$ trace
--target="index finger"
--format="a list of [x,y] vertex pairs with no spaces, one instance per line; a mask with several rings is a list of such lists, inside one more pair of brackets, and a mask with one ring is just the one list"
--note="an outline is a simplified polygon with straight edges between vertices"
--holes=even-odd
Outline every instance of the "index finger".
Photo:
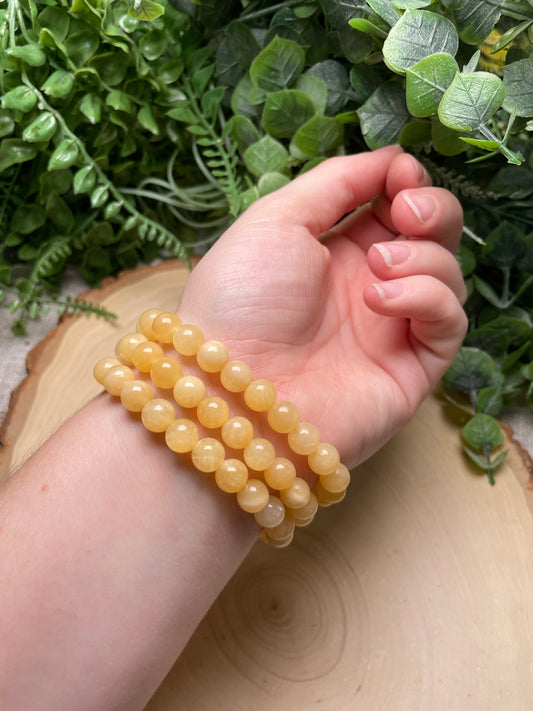
[[348,156],[330,158],[297,178],[281,189],[264,197],[252,204],[245,214],[246,219],[253,219],[256,212],[264,218],[265,214],[285,224],[306,227],[314,237],[318,238],[346,214],[380,194],[385,189],[388,170],[395,157],[403,151],[400,146],[389,146],[379,150]]

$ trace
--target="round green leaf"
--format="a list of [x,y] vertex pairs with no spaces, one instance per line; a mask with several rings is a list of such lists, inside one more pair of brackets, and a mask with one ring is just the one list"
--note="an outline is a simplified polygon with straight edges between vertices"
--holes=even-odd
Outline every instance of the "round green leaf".
[[137,119],[142,127],[149,131],[154,135],[159,135],[159,127],[150,106],[146,103],[139,111],[137,115]]
[[114,90],[109,92],[106,98],[106,104],[112,108],[116,110],[123,111],[127,113],[133,113],[135,109],[134,104],[126,93],[118,90]]
[[485,124],[501,105],[505,97],[505,88],[501,79],[495,75],[487,72],[474,72],[457,74],[443,96],[438,111],[440,121],[446,126],[458,131],[472,131]]
[[490,448],[500,446],[504,441],[504,436],[497,422],[492,416],[482,413],[478,413],[463,427],[461,432],[464,440],[471,446],[478,449]]
[[37,118],[24,129],[22,137],[25,141],[32,142],[42,142],[49,141],[55,133],[57,126],[57,121],[54,115],[49,112],[42,112]]
[[455,390],[466,393],[477,392],[483,388],[497,384],[498,380],[498,376],[495,364],[491,357],[486,353],[476,348],[468,347],[462,347],[451,366],[446,372],[443,377],[443,381],[445,385]]
[[8,110],[0,109],[0,138],[2,138],[12,133],[12,132],[15,127],[15,123],[11,114]]
[[36,45],[33,44],[29,45],[16,46],[6,50],[7,54],[13,57],[21,60],[27,64],[34,67],[42,66],[46,61],[46,54]]
[[44,209],[38,205],[31,203],[19,205],[14,212],[11,221],[11,229],[19,234],[26,235],[30,234],[41,227],[46,221],[46,215]]
[[7,109],[14,109],[26,113],[36,106],[38,98],[35,92],[30,88],[24,85],[20,85],[5,93],[1,98],[2,106]]
[[89,93],[84,95],[79,106],[80,111],[89,121],[92,125],[98,123],[101,119],[103,105],[103,101],[99,95],[95,93]]
[[282,172],[286,166],[288,158],[288,153],[282,144],[269,136],[265,136],[259,141],[253,144],[247,148],[244,154],[244,160],[247,168],[253,175],[260,176],[269,172]]
[[529,57],[509,64],[503,67],[503,80],[506,91],[504,106],[510,112],[515,108],[517,116],[529,117],[533,117],[533,58]]
[[501,410],[503,406],[503,398],[501,388],[496,386],[484,388],[479,392],[477,399],[477,408],[479,412],[489,415],[496,416]]
[[314,115],[315,107],[312,100],[302,91],[290,89],[272,93],[267,96],[261,120],[263,128],[271,135],[277,138],[285,138],[292,137],[299,127]]
[[269,172],[260,177],[257,185],[260,197],[273,192],[286,185],[290,182],[290,178],[282,173],[276,172]]
[[62,141],[56,148],[50,158],[48,165],[48,170],[55,170],[68,168],[75,164],[79,157],[79,149],[77,144],[74,140],[67,138]]
[[19,139],[8,139],[1,140],[0,146],[0,173],[13,165],[25,162],[33,159],[37,154],[37,149],[33,145]]
[[75,173],[73,180],[73,190],[75,194],[82,194],[91,192],[96,184],[96,172],[93,167],[89,165],[82,168]]
[[51,74],[42,86],[41,89],[44,93],[53,98],[65,98],[70,92],[74,84],[74,78],[70,72],[63,70],[57,70]]
[[145,58],[149,61],[153,61],[159,58],[163,53],[166,47],[167,41],[166,35],[162,30],[154,29],[141,37],[139,41],[139,48]]
[[305,53],[301,46],[296,42],[276,36],[255,58],[250,67],[250,77],[254,85],[268,92],[281,90],[291,85],[302,72],[305,60]]
[[342,125],[334,118],[325,116],[315,115],[302,126],[298,130],[294,136],[293,143],[297,148],[305,157],[310,158],[324,155],[330,151],[341,142],[343,135]]
[[397,80],[393,79],[382,84],[357,111],[363,136],[368,146],[373,150],[398,142],[403,126],[409,122],[411,117],[407,110],[403,88]]
[[92,57],[97,50],[100,42],[98,34],[91,29],[85,29],[67,37],[65,41],[65,46],[70,60],[79,67],[84,66],[88,60]]
[[418,117],[427,117],[437,113],[439,104],[443,96],[459,69],[456,61],[450,54],[438,53],[425,58],[406,70],[406,92],[407,108],[412,115]]
[[91,206],[94,208],[98,208],[103,206],[107,202],[109,195],[107,187],[108,186],[102,185],[96,187],[93,191],[91,195]]
[[383,45],[383,53],[384,61],[391,70],[401,74],[424,58],[436,53],[446,53],[455,57],[459,43],[458,35],[452,22],[441,15],[424,10],[406,10],[399,20],[391,29]]

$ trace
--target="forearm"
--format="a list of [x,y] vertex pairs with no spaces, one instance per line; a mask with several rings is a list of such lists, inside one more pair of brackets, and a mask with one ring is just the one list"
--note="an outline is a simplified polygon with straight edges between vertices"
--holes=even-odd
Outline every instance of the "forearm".
[[147,430],[116,401],[100,397],[71,419],[0,491],[0,579],[2,583],[0,666],[0,704],[11,709],[128,709],[142,708],[179,654],[202,617],[256,540],[259,530],[252,517],[237,509],[234,498],[215,489],[208,477],[191,469]]

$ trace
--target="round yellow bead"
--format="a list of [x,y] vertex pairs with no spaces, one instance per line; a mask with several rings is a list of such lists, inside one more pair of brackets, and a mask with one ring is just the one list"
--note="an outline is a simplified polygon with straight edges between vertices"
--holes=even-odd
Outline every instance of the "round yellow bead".
[[230,412],[227,403],[220,397],[213,396],[203,398],[197,406],[197,416],[200,423],[205,427],[211,429],[221,427],[229,417]]
[[244,391],[244,399],[248,407],[255,412],[262,412],[268,410],[274,405],[276,398],[276,391],[275,386],[269,381],[264,379],[260,379],[251,382]]
[[114,366],[118,366],[123,365],[119,359],[112,357],[104,357],[97,362],[94,367],[93,372],[94,377],[98,383],[102,385],[104,376],[107,371]]
[[263,438],[254,438],[244,447],[243,454],[243,458],[247,466],[251,469],[258,471],[263,471],[269,467],[274,461],[276,455],[274,447],[270,441]]
[[269,492],[267,487],[264,482],[256,479],[248,479],[245,487],[236,494],[237,502],[241,509],[249,513],[256,513],[262,509],[267,505],[269,498]]
[[174,333],[181,324],[181,321],[176,314],[168,312],[159,313],[154,319],[151,326],[154,339],[162,343],[172,343]]
[[138,345],[149,340],[141,333],[136,332],[125,335],[121,338],[117,344],[115,351],[116,355],[125,363],[132,365],[133,363],[133,352]]
[[139,318],[137,324],[137,331],[145,335],[149,339],[153,339],[154,335],[152,329],[152,324],[156,316],[163,312],[159,309],[155,308],[151,308],[144,311]]
[[135,376],[132,370],[126,365],[116,365],[108,368],[103,377],[102,384],[109,393],[116,396],[120,395],[122,389],[125,383],[135,379]]
[[189,419],[183,418],[179,418],[170,423],[165,432],[165,438],[167,446],[173,451],[179,453],[185,453],[191,451],[199,440],[199,432],[195,423]]
[[319,447],[314,452],[308,456],[308,464],[312,471],[319,475],[329,475],[335,473],[340,463],[340,457],[338,451],[333,445],[325,443],[320,443]]
[[240,416],[235,416],[230,418],[222,425],[221,434],[223,440],[227,446],[236,449],[242,449],[252,441],[253,437],[253,425],[247,418]]
[[125,408],[132,412],[141,412],[142,408],[154,397],[153,389],[147,382],[140,380],[131,380],[124,385],[121,391],[120,396],[121,401]]
[[223,491],[229,493],[236,493],[242,490],[245,486],[248,479],[248,470],[246,466],[242,461],[235,459],[225,459],[215,472],[215,480],[219,488]]
[[338,503],[343,500],[346,494],[346,490],[337,493],[326,491],[319,479],[316,483],[313,488],[313,492],[317,499],[319,507],[328,507],[334,504]]
[[313,491],[311,491],[307,503],[298,508],[291,508],[287,507],[287,517],[291,519],[298,526],[306,526],[312,521],[318,509],[319,504],[316,496]]
[[241,361],[229,361],[221,368],[220,376],[222,385],[230,392],[242,392],[252,381],[252,372],[249,366],[245,363]]
[[185,408],[190,408],[197,407],[200,402],[205,396],[206,389],[205,385],[201,379],[192,375],[187,375],[179,379],[174,386],[173,391],[174,398],[179,405]]
[[173,388],[177,381],[181,378],[183,373],[181,364],[175,359],[170,357],[165,356],[158,359],[152,363],[150,371],[150,376],[154,384],[159,387],[166,389]]
[[293,539],[294,534],[292,533],[283,539],[271,539],[265,529],[265,536],[264,540],[271,545],[276,548],[281,549],[289,546]]
[[311,492],[308,483],[303,479],[297,476],[292,485],[286,489],[282,489],[280,492],[280,497],[285,506],[292,509],[300,508],[306,505],[310,498]]
[[217,440],[213,438],[203,438],[198,441],[193,448],[191,454],[192,461],[194,465],[199,471],[207,473],[216,471],[221,465],[225,458],[225,453],[223,445]]
[[288,537],[293,535],[295,528],[295,523],[290,517],[289,518],[286,511],[284,518],[280,523],[273,527],[266,527],[266,533],[272,541],[278,540],[282,540]]
[[220,342],[213,340],[209,340],[203,342],[199,347],[196,355],[197,363],[203,371],[211,373],[220,372],[224,364],[228,362],[229,356],[228,349]]
[[320,482],[325,490],[331,493],[340,493],[346,490],[350,482],[350,473],[348,469],[344,464],[340,463],[334,473],[327,475],[320,475]]
[[290,447],[295,453],[303,455],[308,455],[315,451],[320,444],[320,436],[317,428],[312,424],[305,422],[300,422],[297,427],[288,433],[288,442]]
[[267,527],[274,527],[280,524],[284,520],[285,514],[285,507],[279,498],[279,497],[270,495],[268,499],[266,506],[254,514],[255,519],[260,526]]
[[133,351],[132,356],[133,364],[139,371],[147,373],[150,372],[152,366],[155,361],[163,357],[164,353],[162,347],[156,343],[151,341],[147,341],[138,345]]
[[291,486],[296,478],[296,470],[294,464],[289,460],[283,457],[276,457],[272,463],[264,469],[264,479],[268,486],[276,490],[285,489]]
[[275,432],[286,434],[298,426],[300,416],[297,407],[293,403],[286,401],[277,401],[269,410],[267,416],[268,422],[270,426]]
[[178,327],[178,328],[173,335],[173,343],[176,351],[182,355],[189,356],[195,355],[204,340],[204,336],[201,330],[197,326],[185,324]]
[[144,425],[148,430],[158,433],[164,432],[175,418],[175,411],[172,403],[165,399],[161,398],[154,398],[145,404],[141,412],[141,418]]

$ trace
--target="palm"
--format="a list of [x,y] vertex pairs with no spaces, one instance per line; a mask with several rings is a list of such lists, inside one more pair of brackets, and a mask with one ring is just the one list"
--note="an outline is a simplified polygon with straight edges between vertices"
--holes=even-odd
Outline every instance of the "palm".
[[[385,227],[372,217],[351,220],[344,235],[341,223],[320,243],[306,226],[253,210],[234,225],[200,263],[191,276],[181,304],[187,313],[194,311],[208,335],[225,341],[233,357],[248,361],[256,377],[267,377],[277,385],[279,399],[290,399],[297,404],[303,417],[319,426],[322,436],[337,445],[346,461],[354,463],[367,457],[409,418],[441,373],[427,371],[414,348],[407,318],[379,314],[369,308],[363,297],[364,289],[377,280],[367,259],[367,247],[383,235]],[[356,241],[350,236],[363,226],[366,234]],[[202,302],[191,301],[190,294],[202,297]]]

